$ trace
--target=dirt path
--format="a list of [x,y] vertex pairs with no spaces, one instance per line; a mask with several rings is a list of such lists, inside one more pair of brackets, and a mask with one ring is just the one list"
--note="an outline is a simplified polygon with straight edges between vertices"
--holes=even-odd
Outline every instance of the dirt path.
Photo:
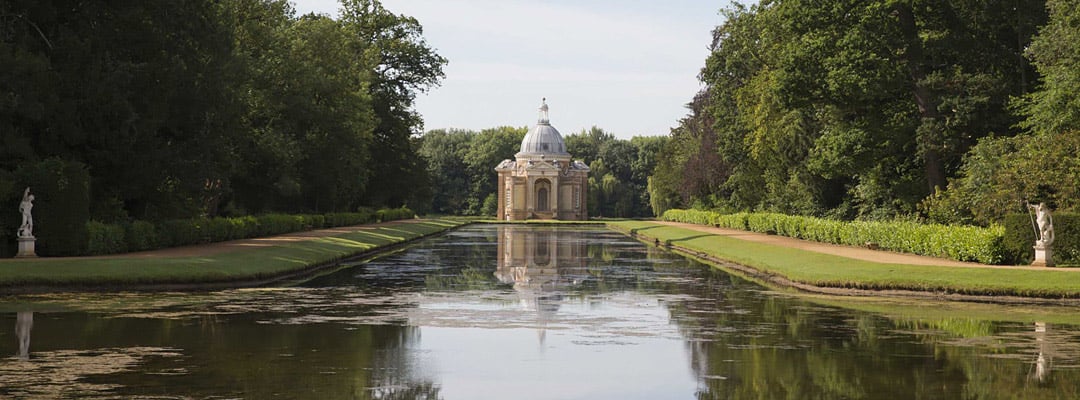
[[[1040,267],[1020,266],[999,266],[957,261],[946,259],[880,250],[815,242],[781,236],[764,234],[739,230],[686,223],[662,221],[652,221],[654,223],[743,240],[810,251],[866,261],[895,264],[967,267],[976,268],[1018,269],[1031,269]],[[1055,272],[1064,270],[1080,272],[1080,269],[1068,268],[1054,268]]]
[[[424,219],[409,219],[370,224],[332,228],[291,233],[273,236],[194,245],[110,255],[75,257],[64,257],[64,259],[107,259],[130,258],[164,258],[197,257],[211,256],[232,251],[262,247],[268,247],[287,243],[314,239],[318,238],[394,225],[424,222]],[[41,258],[19,259],[21,261],[48,260],[49,257]]]

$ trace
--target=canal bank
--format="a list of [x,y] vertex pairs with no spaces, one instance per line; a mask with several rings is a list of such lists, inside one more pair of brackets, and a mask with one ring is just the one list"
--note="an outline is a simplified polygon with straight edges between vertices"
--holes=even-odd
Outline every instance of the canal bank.
[[185,290],[206,290],[223,288],[257,286],[306,275],[336,264],[345,259],[365,256],[388,250],[416,239],[440,233],[467,223],[466,221],[443,219],[417,219],[310,231],[267,237],[108,256],[19,259],[0,259],[0,294],[69,291]]
[[[787,287],[806,292],[837,295],[910,297],[971,301],[1021,303],[1026,302],[1080,304],[1080,270],[1007,266],[994,266],[966,263],[863,249],[837,247],[832,250],[811,249],[809,244],[769,243],[778,240],[762,235],[739,231],[727,232],[710,227],[646,221],[611,221],[607,226],[643,240],[710,263],[773,286]],[[751,238],[756,235],[767,238]]]

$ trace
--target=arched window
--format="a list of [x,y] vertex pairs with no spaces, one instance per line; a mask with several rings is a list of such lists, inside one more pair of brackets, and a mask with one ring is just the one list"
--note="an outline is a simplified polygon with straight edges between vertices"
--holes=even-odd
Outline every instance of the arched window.
[[537,192],[537,211],[548,211],[548,189],[544,187],[540,187]]

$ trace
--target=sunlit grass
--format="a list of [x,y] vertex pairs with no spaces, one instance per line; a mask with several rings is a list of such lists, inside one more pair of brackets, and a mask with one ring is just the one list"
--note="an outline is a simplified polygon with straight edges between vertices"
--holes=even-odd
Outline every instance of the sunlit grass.
[[1043,268],[1018,269],[998,268],[976,268],[890,264],[859,260],[814,252],[747,241],[643,221],[612,221],[608,225],[626,231],[630,231],[696,252],[707,254],[717,258],[753,268],[768,274],[776,274],[795,282],[824,287],[879,290],[902,290],[979,295],[1005,295],[1050,298],[1080,298],[1080,272]]
[[464,222],[441,220],[427,220],[413,223],[402,222],[383,226],[376,226],[316,239],[287,242],[270,246],[252,247],[234,251],[206,256],[156,258],[140,257],[117,257],[82,259],[68,258],[8,259],[0,261],[0,287],[15,288],[22,286],[57,286],[68,287],[91,286],[120,286],[134,284],[188,284],[263,279],[301,270],[316,265],[333,262],[349,256],[460,226]]

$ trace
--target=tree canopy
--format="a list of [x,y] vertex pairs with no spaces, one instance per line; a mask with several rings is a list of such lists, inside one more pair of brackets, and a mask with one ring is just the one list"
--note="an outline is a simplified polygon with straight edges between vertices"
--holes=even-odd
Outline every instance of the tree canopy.
[[411,17],[392,13],[375,0],[342,0],[340,18],[311,14],[299,16],[286,0],[131,2],[111,3],[13,0],[0,5],[0,135],[1,140],[0,179],[15,182],[18,168],[53,157],[86,164],[91,176],[92,214],[97,219],[158,218],[278,211],[342,211],[364,206],[398,206],[409,202],[426,203],[426,168],[418,159],[414,137],[422,131],[422,121],[413,109],[414,96],[439,84],[447,61],[425,42],[419,22]]
[[[747,7],[738,5],[723,11],[725,22],[714,30],[711,52],[699,76],[705,87],[689,105],[690,113],[672,131],[671,140],[659,153],[656,172],[650,179],[649,191],[655,213],[671,207],[696,207],[730,210],[764,210],[841,218],[890,218],[903,215],[943,216],[935,197],[954,188],[973,166],[973,147],[1045,129],[1060,132],[1069,119],[1046,120],[1049,114],[1065,116],[1073,96],[1060,82],[1069,81],[1077,69],[1062,56],[1073,42],[1043,38],[1066,33],[1068,22],[1056,22],[1059,13],[1075,16],[1075,1],[1050,1],[1049,15],[1044,1],[998,2],[895,0],[818,2],[799,0],[772,0]],[[979,221],[948,219],[942,222],[989,222],[1001,217],[1003,210],[997,210]],[[1051,73],[1062,62],[1058,79]],[[1017,108],[1018,99],[1028,99]]]

